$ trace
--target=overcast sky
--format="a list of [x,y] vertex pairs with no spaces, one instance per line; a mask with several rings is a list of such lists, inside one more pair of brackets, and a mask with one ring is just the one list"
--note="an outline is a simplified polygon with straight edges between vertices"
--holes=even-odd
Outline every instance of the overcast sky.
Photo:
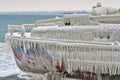
[[103,6],[107,6],[116,8],[120,8],[120,0],[0,0],[0,12],[7,11],[51,11],[58,10],[56,11],[67,10],[91,10],[92,8],[92,6],[96,5],[97,2],[101,2]]

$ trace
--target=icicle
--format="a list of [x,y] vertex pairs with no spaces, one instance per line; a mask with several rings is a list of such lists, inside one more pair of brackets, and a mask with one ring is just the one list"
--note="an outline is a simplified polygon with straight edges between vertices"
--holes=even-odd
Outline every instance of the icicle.
[[118,65],[117,68],[117,75],[120,74],[120,66],[119,68],[120,65]]
[[114,73],[112,74],[116,75],[117,73],[117,66],[115,65]]
[[93,70],[94,66],[92,62],[90,65],[90,69],[91,75],[90,76],[92,77]]
[[109,71],[109,75],[111,76],[111,67],[109,63],[108,67]]

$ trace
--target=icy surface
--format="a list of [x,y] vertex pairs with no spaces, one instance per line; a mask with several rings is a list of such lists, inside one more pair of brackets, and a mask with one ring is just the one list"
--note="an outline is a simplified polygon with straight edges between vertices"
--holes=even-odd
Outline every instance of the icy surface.
[[14,57],[12,53],[11,49],[10,49],[5,45],[8,45],[4,43],[0,43],[0,77],[10,76],[11,75],[18,74],[19,70],[15,62]]

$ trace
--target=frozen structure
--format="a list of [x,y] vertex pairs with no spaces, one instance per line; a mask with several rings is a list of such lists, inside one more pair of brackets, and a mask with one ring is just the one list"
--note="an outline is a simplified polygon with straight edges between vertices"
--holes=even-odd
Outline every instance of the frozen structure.
[[[12,47],[16,62],[19,68],[24,71],[27,72],[42,74],[46,76],[46,80],[71,80],[75,79],[77,80],[81,79],[92,80],[118,80],[120,77],[120,34],[120,15],[116,15],[116,14],[109,15],[105,14],[106,15],[71,15],[65,16],[62,18],[58,18],[46,20],[42,20],[38,21],[34,24],[12,25],[8,25],[8,33],[6,33],[6,41],[10,43],[11,47]],[[31,32],[25,32],[27,28],[32,28]],[[20,30],[20,32],[14,32],[14,30]],[[97,6],[98,8],[102,5],[98,4]]]
[[117,14],[119,11],[119,9],[108,7],[102,7],[102,4],[101,3],[97,3],[97,5],[95,6],[93,6],[92,14],[95,15],[106,15]]

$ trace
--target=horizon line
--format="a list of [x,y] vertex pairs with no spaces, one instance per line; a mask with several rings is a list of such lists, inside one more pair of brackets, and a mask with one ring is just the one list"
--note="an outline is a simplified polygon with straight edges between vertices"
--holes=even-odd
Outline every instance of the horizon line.
[[68,11],[92,11],[90,10],[43,10],[37,11],[39,10],[35,10],[33,11],[0,11],[0,13],[3,12],[3,13],[6,12],[4,13],[9,12],[55,12]]

